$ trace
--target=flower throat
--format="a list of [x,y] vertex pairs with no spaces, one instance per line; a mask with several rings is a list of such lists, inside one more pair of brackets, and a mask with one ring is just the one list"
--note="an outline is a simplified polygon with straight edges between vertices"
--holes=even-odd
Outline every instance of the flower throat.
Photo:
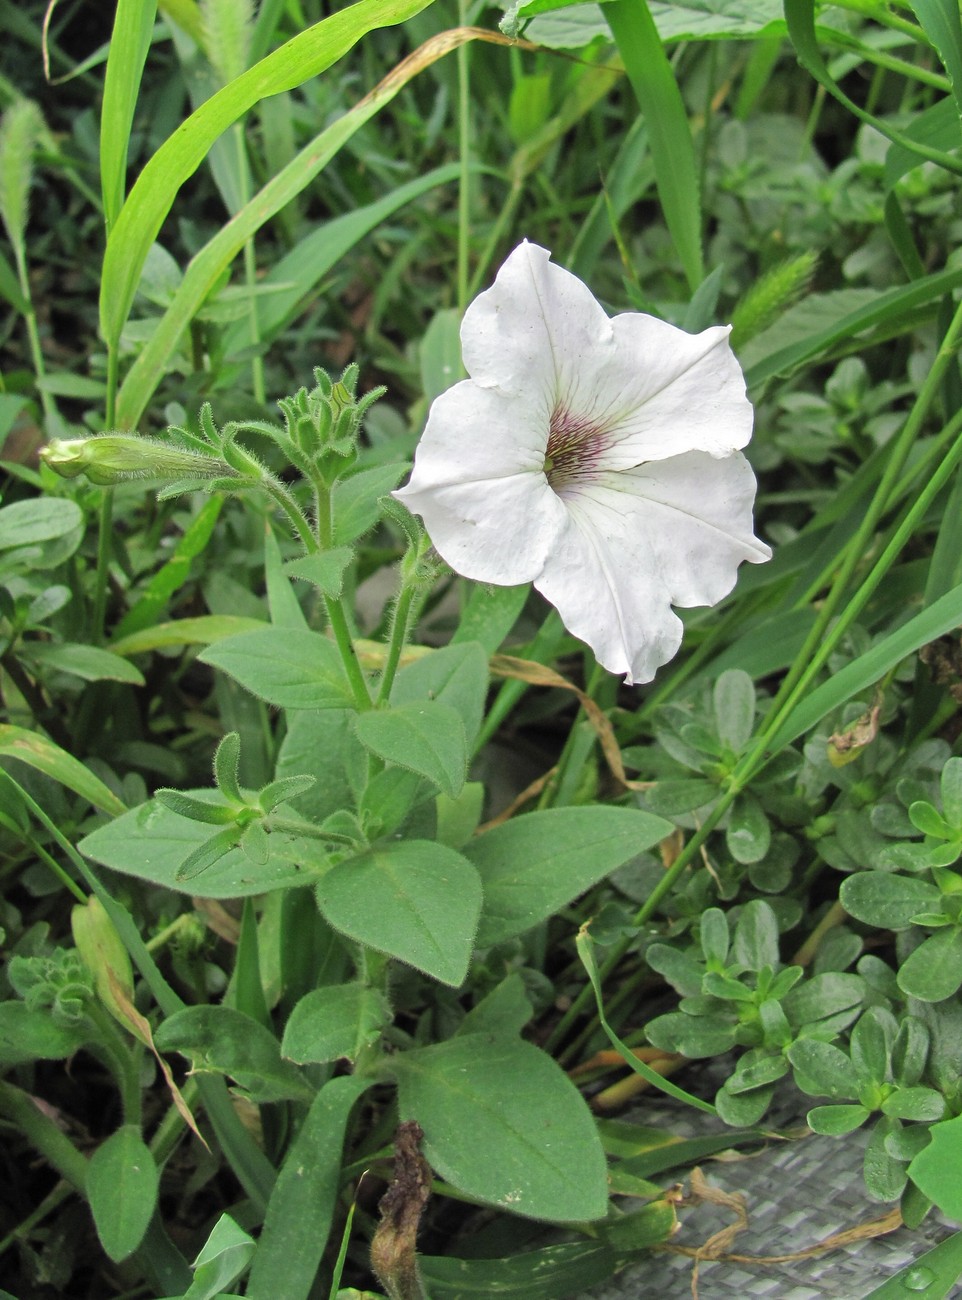
[[543,469],[549,485],[556,494],[561,495],[581,482],[592,478],[594,469],[606,445],[598,426],[572,414],[562,407],[556,407],[550,418],[547,445]]

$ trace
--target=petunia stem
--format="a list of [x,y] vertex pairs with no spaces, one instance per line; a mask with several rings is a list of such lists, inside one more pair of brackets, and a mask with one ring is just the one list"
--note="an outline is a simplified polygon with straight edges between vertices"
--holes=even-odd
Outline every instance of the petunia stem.
[[418,586],[410,582],[402,582],[393,610],[387,654],[376,698],[377,706],[386,703],[390,695],[401,657],[408,638],[410,629],[416,615]]
[[[372,699],[367,680],[358,659],[342,598],[325,595],[324,600],[332,632],[358,709],[363,712],[371,709]],[[330,550],[334,545],[333,490],[317,475],[313,480],[317,521],[317,541],[321,550]]]

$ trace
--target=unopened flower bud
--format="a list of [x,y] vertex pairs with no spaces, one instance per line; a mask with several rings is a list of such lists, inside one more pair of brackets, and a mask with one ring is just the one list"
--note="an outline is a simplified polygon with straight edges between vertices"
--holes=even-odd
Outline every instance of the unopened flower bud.
[[95,485],[107,486],[130,480],[147,479],[171,480],[206,479],[233,475],[231,468],[219,458],[184,450],[160,440],[133,434],[105,434],[79,439],[54,439],[40,451],[40,456],[50,468],[63,477],[73,478],[83,474]]

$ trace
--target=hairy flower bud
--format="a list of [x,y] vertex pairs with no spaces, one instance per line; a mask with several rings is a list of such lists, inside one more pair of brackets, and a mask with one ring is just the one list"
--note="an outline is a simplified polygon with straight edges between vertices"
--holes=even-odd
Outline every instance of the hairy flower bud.
[[160,480],[209,479],[234,476],[235,471],[220,458],[181,449],[167,442],[138,435],[109,433],[80,439],[54,439],[39,453],[47,465],[62,477],[73,478],[83,474],[95,485],[107,486],[126,481],[143,479]]

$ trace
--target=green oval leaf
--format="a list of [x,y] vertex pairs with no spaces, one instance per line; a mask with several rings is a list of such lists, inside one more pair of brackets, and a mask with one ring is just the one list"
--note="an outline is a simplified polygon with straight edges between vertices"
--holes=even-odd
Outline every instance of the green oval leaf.
[[484,908],[478,935],[478,946],[487,947],[521,933],[557,911],[609,873],[669,835],[673,829],[672,824],[649,813],[628,809],[597,806],[546,810],[518,817],[468,842],[463,854],[478,868],[484,887]]
[[336,646],[325,637],[315,632],[297,629],[268,627],[262,630],[236,635],[219,641],[200,654],[200,660],[226,672],[254,695],[277,707],[295,709],[319,709],[342,708],[351,704],[353,700]]
[[439,700],[423,699],[359,714],[355,722],[356,734],[363,745],[381,758],[425,777],[451,798],[457,798],[466,780],[468,755],[464,723],[456,710]]
[[[276,832],[269,836],[269,861],[256,867],[239,847],[226,852],[188,883],[178,877],[183,864],[212,838],[210,826],[177,815],[153,799],[86,836],[78,846],[86,856],[116,871],[195,896],[210,898],[237,898],[283,888],[312,884],[327,865],[327,856],[319,841]],[[191,795],[206,801],[215,801],[219,796],[209,789],[190,791]]]
[[458,987],[466,975],[481,905],[481,883],[473,866],[460,853],[431,841],[415,841],[380,843],[361,855],[338,863],[324,876],[317,888],[318,904],[327,921],[335,929],[364,944],[395,957],[448,984]]
[[511,1212],[550,1221],[594,1220],[605,1215],[607,1200],[605,1157],[591,1114],[577,1090],[554,1060],[530,1043],[483,1034],[470,1034],[438,1045],[403,1053],[393,1058],[390,1065],[398,1080],[400,1118],[416,1120],[425,1132],[424,1154],[440,1175],[465,1194]]
[[271,1031],[244,1013],[224,1005],[199,1005],[186,1008],[165,1020],[154,1033],[155,1046],[161,1051],[176,1051],[190,1058],[195,1072],[211,1071],[228,1075],[255,1101],[262,1102],[292,1099],[303,1101],[313,1099],[314,1093],[296,1066],[281,1058],[279,1043]]
[[144,1143],[137,1126],[125,1125],[103,1142],[91,1158],[87,1169],[86,1192],[100,1241],[109,1257],[115,1261],[125,1259],[140,1245],[156,1207],[159,1182],[159,1173],[153,1155]]
[[908,928],[916,914],[937,909],[941,896],[937,888],[925,880],[881,871],[869,871],[856,873],[843,881],[840,892],[840,899],[847,912],[858,920],[881,929],[903,930]]
[[343,1057],[353,1061],[362,1048],[374,1042],[391,1018],[391,1011],[386,999],[379,991],[357,983],[350,983],[315,989],[300,999],[294,1007],[286,1025],[281,1048],[284,1057],[299,1064],[329,1062]]

